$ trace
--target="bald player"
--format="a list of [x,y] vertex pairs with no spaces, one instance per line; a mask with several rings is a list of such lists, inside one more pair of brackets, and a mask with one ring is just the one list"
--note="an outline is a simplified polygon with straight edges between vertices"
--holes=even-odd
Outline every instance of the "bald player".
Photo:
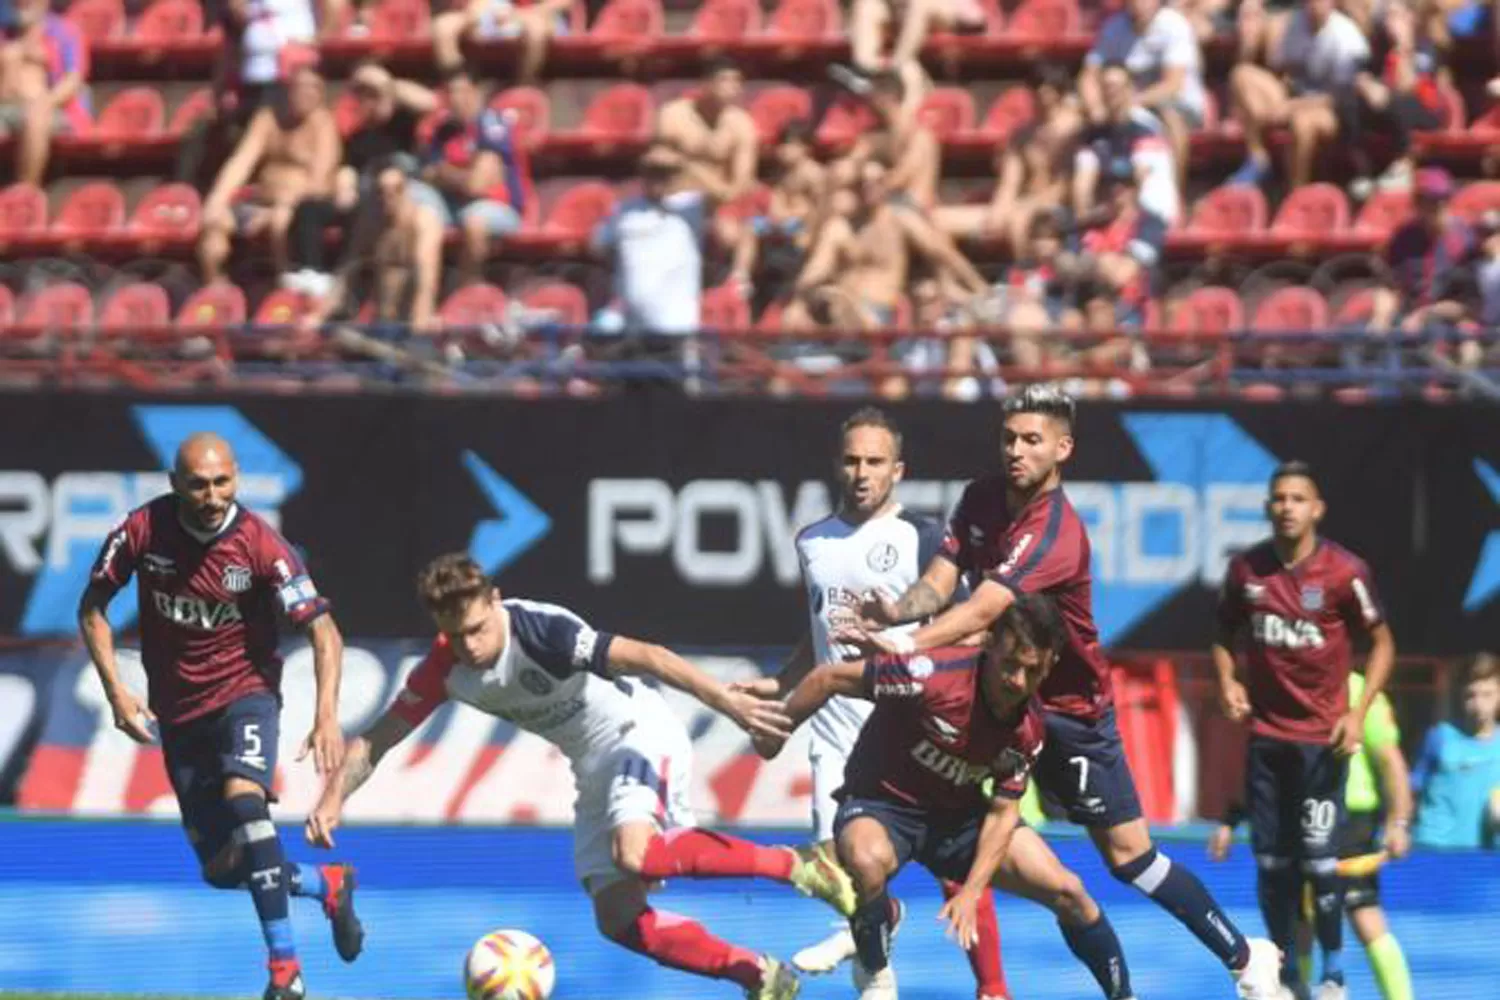
[[[140,744],[153,743],[151,721],[158,723],[163,754],[188,838],[198,856],[204,881],[218,889],[249,890],[268,950],[270,976],[264,1000],[302,1000],[305,990],[288,917],[290,895],[319,899],[332,926],[335,948],[346,962],[360,953],[364,933],[354,910],[355,872],[346,864],[307,865],[288,862],[269,814],[277,758],[282,662],[278,654],[278,616],[307,634],[313,648],[317,690],[316,720],[298,759],[311,755],[318,772],[331,775],[342,762],[344,747],[336,711],[342,652],[341,633],[296,552],[267,521],[236,504],[238,467],[231,447],[215,434],[195,434],[180,445],[170,477],[172,491],[131,512],[106,538],[79,606],[80,631],[111,706],[115,726]],[[138,582],[141,654],[149,686],[146,706],[121,682],[106,608],[133,574]]]

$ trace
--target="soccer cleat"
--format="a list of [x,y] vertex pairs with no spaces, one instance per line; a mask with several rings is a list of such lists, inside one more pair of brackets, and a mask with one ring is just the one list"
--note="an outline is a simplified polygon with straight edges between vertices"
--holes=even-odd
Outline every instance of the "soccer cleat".
[[852,933],[847,926],[842,926],[829,936],[813,945],[798,951],[791,959],[792,965],[802,972],[814,974],[828,973],[844,962],[854,957],[857,952]]
[[1316,1000],[1348,1000],[1348,993],[1345,984],[1325,981],[1320,986],[1316,994]]
[[898,1000],[897,982],[893,967],[889,965],[873,974],[867,971],[862,964],[856,960],[853,964],[855,988],[859,990],[858,1000]]
[[1251,938],[1247,940],[1249,957],[1244,967],[1234,973],[1237,983],[1237,995],[1244,1000],[1281,1000],[1283,988],[1280,977],[1283,956],[1274,943],[1265,938]]
[[762,980],[759,986],[747,989],[745,995],[748,1000],[792,1000],[799,994],[801,985],[793,970],[788,966],[769,956],[762,956],[760,962],[762,973]]
[[352,962],[361,954],[364,937],[364,931],[354,909],[354,894],[356,887],[356,875],[354,867],[348,864],[328,864],[320,867],[327,885],[327,893],[323,901],[324,912],[330,921],[336,951],[345,962]]
[[295,959],[286,961],[271,961],[270,966],[270,980],[263,994],[263,1000],[305,1000],[306,991],[299,964]]
[[790,879],[792,885],[804,895],[824,901],[844,917],[851,917],[857,905],[856,894],[851,880],[831,852],[821,844],[793,849],[795,860]]

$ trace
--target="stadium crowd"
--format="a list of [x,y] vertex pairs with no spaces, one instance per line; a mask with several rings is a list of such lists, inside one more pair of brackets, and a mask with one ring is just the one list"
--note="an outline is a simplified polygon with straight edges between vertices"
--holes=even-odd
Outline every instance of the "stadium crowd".
[[[358,322],[356,356],[464,360],[475,348],[511,360],[539,349],[526,332],[544,329],[554,365],[633,356],[621,334],[651,334],[671,355],[699,329],[762,331],[717,349],[775,391],[823,388],[975,398],[1017,372],[1071,373],[1080,393],[1185,392],[1230,369],[1262,373],[1239,384],[1270,398],[1297,387],[1277,374],[1295,370],[1354,399],[1415,388],[1441,397],[1429,372],[1493,393],[1500,317],[1500,184],[1455,177],[1500,171],[1500,124],[1471,54],[1488,51],[1490,6],[1461,0],[1129,1],[1099,8],[1064,0],[785,1],[767,14],[755,0],[662,8],[658,0],[477,0],[429,10],[425,0],[226,0],[201,7],[192,0],[6,0],[0,4],[0,124],[15,182],[0,193],[0,241],[12,263],[0,291],[0,320],[27,329],[233,328],[247,321],[291,330],[251,349],[281,360],[318,355],[327,323]],[[619,52],[673,37],[691,40],[698,80],[586,83],[559,52],[586,36],[642,80],[655,73]],[[760,84],[733,43],[762,38],[809,43],[847,36],[848,63],[801,56],[800,85]],[[1010,74],[966,69],[966,45],[1024,39]],[[196,72],[161,66],[179,47],[212,54],[208,88],[184,86]],[[91,67],[91,52],[107,54],[108,80]],[[1264,339],[1225,347],[1238,330]]]

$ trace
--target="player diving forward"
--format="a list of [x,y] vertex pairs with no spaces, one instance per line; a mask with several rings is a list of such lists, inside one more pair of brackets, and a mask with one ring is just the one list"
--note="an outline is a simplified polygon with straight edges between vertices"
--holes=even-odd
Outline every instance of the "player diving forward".
[[[1035,694],[1063,648],[1064,628],[1056,607],[1046,596],[1026,595],[1011,603],[990,628],[984,645],[934,649],[918,654],[880,654],[869,660],[820,665],[800,683],[785,705],[792,723],[800,723],[837,695],[873,700],[875,706],[850,755],[835,825],[839,859],[854,877],[860,905],[849,921],[862,967],[875,972],[887,967],[890,936],[897,910],[886,887],[908,861],[917,860],[938,878],[962,884],[941,910],[961,945],[971,947],[978,938],[979,905],[993,885],[1043,904],[1057,916],[1066,944],[1093,975],[1108,1000],[1125,1000],[1132,995],[1128,969],[1113,927],[1076,875],[1064,868],[1036,832],[1021,825],[1019,802],[1044,739],[1044,722]],[[784,741],[774,738],[757,738],[758,751],[773,757]],[[895,989],[865,994],[895,1000]],[[980,788],[992,780],[991,800]]]
[[440,634],[395,701],[367,732],[351,742],[343,765],[328,783],[306,826],[310,842],[331,847],[345,800],[369,777],[383,755],[450,698],[505,719],[553,743],[569,758],[577,785],[574,838],[576,872],[592,899],[598,928],[607,939],[669,967],[741,985],[752,1000],[791,1000],[801,987],[791,967],[720,940],[692,919],[652,909],[646,898],[648,883],[669,878],[760,877],[786,883],[847,913],[853,908],[853,884],[825,851],[764,846],[695,827],[687,796],[691,785],[692,745],[685,729],[658,692],[636,678],[645,675],[688,692],[753,735],[785,735],[787,723],[779,705],[723,685],[665,648],[592,629],[574,614],[558,606],[514,599],[505,600],[473,560],[461,553],[438,557],[419,576],[418,591]]
[[[1196,876],[1155,848],[1141,809],[1116,724],[1108,668],[1092,615],[1090,549],[1086,528],[1061,488],[1061,464],[1073,454],[1075,409],[1072,398],[1052,386],[1034,385],[1005,401],[1003,475],[976,480],[967,487],[951,519],[942,548],[917,583],[896,601],[875,593],[861,608],[866,621],[837,637],[868,651],[908,652],[949,645],[985,631],[1010,604],[1023,594],[1042,593],[1054,598],[1066,624],[1067,642],[1040,692],[1048,732],[1035,774],[1041,792],[1061,804],[1072,822],[1084,826],[1115,878],[1138,889],[1182,922],[1230,970],[1242,998],[1274,1000],[1279,992],[1280,953],[1269,940],[1244,938]],[[945,608],[964,574],[973,593],[909,634],[875,631],[891,624],[920,620]]]
[[[148,722],[158,721],[165,763],[187,835],[199,859],[204,880],[216,889],[249,889],[269,954],[270,979],[264,1000],[298,1000],[306,994],[288,916],[290,895],[319,899],[332,925],[336,950],[346,962],[359,955],[364,935],[354,910],[355,871],[349,865],[288,863],[268,810],[277,762],[282,664],[277,652],[278,614],[309,635],[318,690],[315,724],[304,745],[320,773],[331,773],[342,761],[343,741],[336,716],[343,641],[325,599],[320,596],[296,553],[271,525],[236,503],[238,468],[229,444],[214,434],[195,434],[180,444],[171,476],[172,491],[131,512],[106,538],[79,607],[80,630],[111,707],[115,726],[140,744],[153,742]],[[148,708],[120,681],[107,605],[134,573],[138,582],[141,654],[148,681]]]
[[[837,513],[805,527],[797,536],[796,545],[809,606],[810,630],[778,676],[740,687],[768,696],[785,697],[815,664],[843,661],[851,652],[833,642],[830,635],[841,625],[855,620],[862,595],[877,588],[897,596],[914,582],[942,540],[942,527],[938,521],[906,513],[892,496],[904,473],[901,431],[881,410],[872,407],[859,410],[844,421],[838,470],[841,494]],[[835,694],[811,717],[810,757],[815,841],[831,847],[836,806],[834,794],[844,780],[846,762],[872,708],[870,702]],[[985,890],[979,903],[977,941],[966,950],[975,975],[978,1000],[1002,1000],[1009,995],[1000,956],[999,934],[992,894]],[[826,972],[856,954],[851,932],[845,927],[828,939],[798,953],[792,963],[805,971]],[[856,981],[873,996],[893,986],[894,973],[888,968],[871,978],[864,969],[856,969]],[[950,899],[962,887],[958,881],[943,881],[943,890]]]

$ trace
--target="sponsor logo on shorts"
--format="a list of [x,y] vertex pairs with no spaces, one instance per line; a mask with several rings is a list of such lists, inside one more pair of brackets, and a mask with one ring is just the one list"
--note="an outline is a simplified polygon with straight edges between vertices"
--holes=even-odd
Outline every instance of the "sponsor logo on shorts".
[[225,589],[231,593],[243,593],[249,590],[252,584],[252,575],[249,568],[235,565],[229,565],[223,570],[222,582]]

